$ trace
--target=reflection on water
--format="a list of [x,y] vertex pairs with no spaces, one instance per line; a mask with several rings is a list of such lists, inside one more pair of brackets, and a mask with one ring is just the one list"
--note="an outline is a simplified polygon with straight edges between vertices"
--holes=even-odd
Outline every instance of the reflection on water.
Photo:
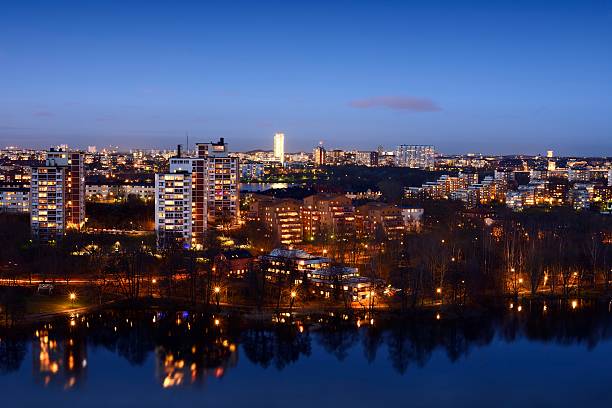
[[291,183],[277,182],[275,183],[241,183],[240,190],[244,192],[261,192],[273,189],[282,189],[295,187],[301,185],[297,183]]
[[[154,388],[172,388],[200,387],[210,378],[219,378],[240,372],[239,355],[247,366],[283,370],[302,361],[307,364],[329,356],[338,362],[344,362],[355,349],[370,364],[381,361],[391,367],[396,376],[405,374],[412,367],[426,368],[434,353],[441,350],[451,365],[496,342],[511,348],[514,342],[526,341],[592,349],[612,336],[611,315],[606,308],[587,308],[524,306],[520,311],[513,305],[512,309],[478,318],[450,319],[437,319],[433,316],[401,320],[384,317],[336,315],[298,317],[284,323],[269,321],[255,321],[239,316],[212,316],[184,312],[112,311],[69,317],[26,329],[2,334],[0,342],[0,373],[5,379],[25,370],[24,361],[30,350],[32,361],[32,387],[80,391],[90,376],[97,374],[97,378],[114,375],[104,362],[93,363],[88,357],[88,350],[106,349],[116,359],[127,361],[130,366],[140,367],[139,375],[156,378]],[[376,375],[379,365],[372,365],[372,374]],[[154,370],[144,364],[152,359]]]

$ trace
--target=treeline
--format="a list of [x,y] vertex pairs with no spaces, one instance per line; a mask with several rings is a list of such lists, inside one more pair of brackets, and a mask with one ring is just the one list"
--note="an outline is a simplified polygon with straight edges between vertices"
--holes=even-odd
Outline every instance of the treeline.
[[86,226],[90,228],[103,229],[145,230],[151,231],[154,229],[155,217],[154,201],[146,202],[133,195],[129,195],[126,200],[118,203],[87,202],[86,207],[87,221]]

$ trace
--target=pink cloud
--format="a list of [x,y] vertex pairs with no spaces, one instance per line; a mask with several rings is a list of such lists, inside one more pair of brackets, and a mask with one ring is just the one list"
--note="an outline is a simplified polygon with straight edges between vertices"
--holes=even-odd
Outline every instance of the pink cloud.
[[364,109],[369,108],[385,108],[395,110],[399,110],[417,112],[433,112],[443,110],[437,104],[428,98],[424,98],[405,96],[379,96],[355,100],[348,103],[351,107]]
[[41,117],[50,117],[54,116],[54,113],[49,111],[37,111],[33,113],[34,116]]

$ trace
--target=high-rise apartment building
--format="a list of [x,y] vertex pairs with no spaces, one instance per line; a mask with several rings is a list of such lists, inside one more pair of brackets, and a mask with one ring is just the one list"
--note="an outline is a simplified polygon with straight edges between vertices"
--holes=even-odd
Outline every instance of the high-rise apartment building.
[[403,167],[426,169],[432,169],[435,164],[434,158],[435,156],[435,150],[433,145],[399,145],[395,153],[396,166]]
[[314,162],[316,166],[322,166],[326,164],[326,152],[325,148],[321,145],[319,145],[314,148],[313,152]]
[[62,237],[67,229],[79,229],[83,226],[85,219],[85,180],[82,153],[51,149],[47,154],[45,165],[32,168],[30,209],[31,215],[31,228],[33,236],[43,242],[55,241]]
[[156,191],[156,228],[158,235],[158,245],[167,246],[169,236],[193,248],[201,248],[204,243],[204,234],[210,224],[236,224],[239,216],[239,170],[238,159],[228,155],[227,145],[222,137],[218,143],[200,143],[196,145],[196,157],[182,157],[179,148],[177,156],[170,159],[169,173],[156,175],[155,187]]
[[274,137],[274,156],[280,163],[284,163],[284,157],[285,153],[284,146],[284,137],[285,137],[284,133],[276,133]]
[[208,222],[217,224],[230,222],[234,224],[238,221],[239,215],[239,161],[237,157],[230,156],[227,143],[225,143],[224,138],[220,138],[219,142],[215,143],[203,143],[197,144],[197,159],[204,159],[205,164],[205,182],[203,187],[206,194]]
[[155,223],[155,227],[157,232],[158,244],[161,247],[167,247],[177,242],[182,242],[190,247],[196,245],[193,236],[192,179],[191,172],[181,172],[162,174],[156,174],[155,179],[156,191],[155,206],[156,210]]

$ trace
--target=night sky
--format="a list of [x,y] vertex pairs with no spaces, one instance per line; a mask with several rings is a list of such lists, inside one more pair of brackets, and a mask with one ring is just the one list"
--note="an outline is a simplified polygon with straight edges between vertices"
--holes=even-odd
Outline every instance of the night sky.
[[559,154],[612,155],[612,1],[431,1],[220,1],[216,2],[158,1],[19,1],[4,1],[0,8],[0,145],[43,147],[65,142],[73,146],[170,147],[183,142],[187,131],[192,142],[226,137],[232,150],[271,148],[274,131],[286,132],[286,151],[309,150],[321,140],[330,148],[374,149],[381,144],[389,149],[398,144],[433,144],[444,153],[540,153],[551,147]]

